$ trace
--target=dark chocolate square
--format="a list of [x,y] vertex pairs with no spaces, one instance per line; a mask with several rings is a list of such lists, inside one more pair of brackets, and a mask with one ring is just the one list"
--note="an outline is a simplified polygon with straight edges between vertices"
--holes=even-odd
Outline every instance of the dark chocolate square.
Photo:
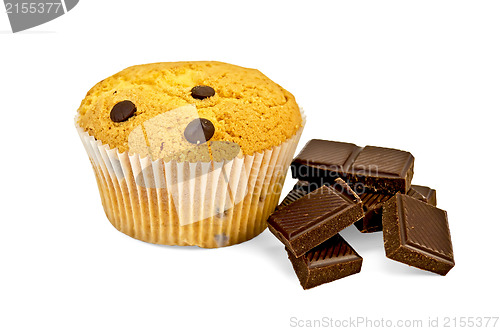
[[451,239],[446,212],[431,205],[408,196],[399,193],[384,204],[382,218],[385,250],[388,258],[422,269],[444,275],[455,265]]
[[311,249],[320,244],[363,217],[363,213],[361,200],[343,180],[337,179],[334,185],[328,186],[323,186],[282,208],[275,211],[268,220],[269,229],[278,239],[282,241],[289,250],[297,257],[302,255]]
[[286,249],[290,260],[303,288],[307,289],[351,275],[360,272],[362,264],[362,259],[354,249],[338,234],[299,257],[295,257],[293,253]]

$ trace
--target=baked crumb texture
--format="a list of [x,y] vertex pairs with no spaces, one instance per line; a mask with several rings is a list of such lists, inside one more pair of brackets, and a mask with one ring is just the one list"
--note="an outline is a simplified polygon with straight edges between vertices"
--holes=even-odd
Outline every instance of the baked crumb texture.
[[[233,142],[239,145],[244,155],[251,155],[279,145],[294,135],[300,127],[302,121],[299,108],[292,94],[287,91],[257,70],[245,68],[225,63],[204,61],[205,62],[183,62],[155,63],[130,67],[96,84],[87,94],[78,110],[78,125],[92,136],[113,148],[118,148],[119,152],[130,151],[129,136],[135,128],[143,126],[145,122],[157,116],[179,108],[194,105],[200,118],[206,118],[215,125],[215,134],[211,140]],[[131,100],[137,107],[136,113],[126,121],[117,123],[110,120],[110,112],[114,105],[123,100]],[[191,97],[191,89],[199,85],[204,85],[215,88],[215,96],[200,100]]]

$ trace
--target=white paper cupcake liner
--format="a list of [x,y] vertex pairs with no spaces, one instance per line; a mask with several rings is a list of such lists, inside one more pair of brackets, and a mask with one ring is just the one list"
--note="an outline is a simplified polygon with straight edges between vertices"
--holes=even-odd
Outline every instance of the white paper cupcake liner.
[[294,154],[305,123],[305,118],[302,113],[303,122],[296,134],[278,146],[252,155],[244,155],[228,161],[216,162],[196,162],[196,163],[156,160],[127,152],[121,153],[91,136],[77,125],[77,129],[89,157],[94,170],[104,210],[110,222],[120,231],[134,238],[151,243],[170,245],[193,245],[209,248],[233,245],[250,239],[261,233],[267,226],[266,221],[278,203],[285,177]]

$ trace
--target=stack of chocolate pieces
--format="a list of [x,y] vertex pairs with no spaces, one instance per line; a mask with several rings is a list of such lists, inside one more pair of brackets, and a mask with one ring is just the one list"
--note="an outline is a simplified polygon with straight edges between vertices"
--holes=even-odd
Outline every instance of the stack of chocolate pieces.
[[385,249],[387,257],[406,264],[443,275],[454,266],[453,252],[446,211],[436,208],[436,191],[427,187],[412,185],[414,158],[410,153],[400,150],[370,146],[360,147],[353,144],[321,140],[311,140],[293,161],[291,167],[293,177],[299,180],[268,220],[269,230],[284,244],[296,273],[305,290],[359,272],[363,260],[340,235],[340,231],[353,224],[363,233],[383,231]]

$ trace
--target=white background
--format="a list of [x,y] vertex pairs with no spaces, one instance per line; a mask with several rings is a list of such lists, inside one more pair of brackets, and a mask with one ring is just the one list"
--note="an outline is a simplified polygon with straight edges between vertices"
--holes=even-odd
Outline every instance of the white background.
[[[1,125],[0,330],[258,330],[289,330],[291,319],[347,319],[359,316],[375,319],[423,319],[425,327],[429,318],[499,316],[498,247],[500,233],[498,203],[498,114],[500,110],[500,3],[496,1],[211,1],[109,1],[86,0],[64,16],[23,33],[11,34],[6,14],[0,12],[0,117]],[[134,240],[113,229],[104,215],[91,167],[72,122],[76,111],[87,90],[100,80],[128,66],[141,63],[181,60],[217,60],[257,68],[293,93],[309,118],[299,148],[312,138],[318,138],[398,148],[412,152],[416,159],[414,183],[438,189],[438,206],[448,212],[457,265],[445,278],[386,259],[381,234],[360,234],[353,227],[341,232],[364,259],[362,273],[306,291],[302,290],[280,242],[267,231],[247,243],[222,249],[163,247]],[[288,177],[285,190],[292,187],[294,180]]]

